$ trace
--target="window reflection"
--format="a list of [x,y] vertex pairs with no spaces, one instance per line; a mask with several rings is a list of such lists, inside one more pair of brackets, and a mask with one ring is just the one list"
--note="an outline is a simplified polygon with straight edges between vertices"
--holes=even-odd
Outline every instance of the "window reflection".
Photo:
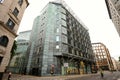
[[56,36],[56,41],[60,41],[60,40],[59,36]]
[[59,45],[56,45],[56,49],[59,49]]

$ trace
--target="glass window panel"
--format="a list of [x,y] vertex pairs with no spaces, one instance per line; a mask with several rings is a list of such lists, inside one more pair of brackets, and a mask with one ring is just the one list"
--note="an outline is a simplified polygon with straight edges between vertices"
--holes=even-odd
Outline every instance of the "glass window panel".
[[6,24],[10,29],[13,29],[15,25],[15,23],[10,19],[9,19]]
[[61,19],[62,25],[65,26],[66,26],[66,24],[65,20]]
[[104,52],[104,50],[101,51]]
[[18,4],[21,6],[23,4],[23,0],[18,0]]
[[62,33],[67,34],[67,29],[64,27],[62,27]]
[[60,37],[58,36],[56,36],[56,41],[60,41]]
[[57,27],[56,32],[59,33],[59,28],[58,29]]
[[62,44],[62,52],[67,53],[68,53],[68,45]]
[[59,45],[56,45],[56,49],[59,49]]
[[5,48],[7,45],[9,40],[8,39],[6,36],[2,36],[1,38],[0,36],[0,45],[4,46]]
[[66,14],[66,10],[63,8],[61,8],[61,12],[65,14]]
[[17,8],[15,8],[13,12],[13,15],[16,16],[17,16],[19,12]]
[[105,55],[104,58],[107,58]]
[[68,41],[67,36],[63,35],[62,36],[62,42],[67,43],[68,43]]
[[0,3],[3,3],[4,0],[0,0]]
[[61,19],[62,17],[65,21],[66,19],[66,15],[65,14],[61,14]]

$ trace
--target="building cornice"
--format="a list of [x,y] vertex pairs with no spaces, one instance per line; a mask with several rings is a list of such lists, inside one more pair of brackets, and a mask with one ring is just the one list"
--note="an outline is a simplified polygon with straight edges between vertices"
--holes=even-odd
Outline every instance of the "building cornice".
[[27,4],[27,8],[29,4],[28,0],[25,0]]
[[108,12],[110,19],[112,19],[112,18],[109,6],[108,0],[105,0]]
[[87,26],[83,23],[73,11],[65,2],[66,1],[59,0],[55,0],[57,1],[48,2],[51,3],[55,4],[60,5],[66,9],[78,22],[82,24],[83,27],[88,31],[89,30]]
[[8,28],[4,23],[5,22],[0,21],[0,26],[1,24],[3,28],[4,28],[11,33],[16,37],[17,37],[17,34],[13,31]]

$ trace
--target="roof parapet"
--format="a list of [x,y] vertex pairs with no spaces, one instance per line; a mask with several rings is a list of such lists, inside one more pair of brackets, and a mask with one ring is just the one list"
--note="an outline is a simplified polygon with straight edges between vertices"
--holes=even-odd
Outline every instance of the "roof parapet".
[[79,21],[77,22],[80,22],[86,30],[89,30],[87,26],[83,23],[73,11],[66,3],[65,1],[61,0],[54,0],[56,1],[52,1],[52,2],[63,5],[74,17]]

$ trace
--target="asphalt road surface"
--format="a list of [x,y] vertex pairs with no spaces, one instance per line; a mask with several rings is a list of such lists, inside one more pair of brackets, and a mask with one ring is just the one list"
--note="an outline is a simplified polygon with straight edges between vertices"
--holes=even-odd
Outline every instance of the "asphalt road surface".
[[89,76],[77,77],[78,78],[66,79],[69,80],[120,80],[120,72],[112,72],[114,73],[108,72],[104,72],[104,76],[105,77],[101,78],[100,74]]
[[[12,78],[11,80],[120,80],[120,72],[115,72],[111,73],[111,72],[106,71],[104,72],[104,76],[105,77],[101,78],[100,73],[94,74],[89,74],[85,75],[87,74],[83,75],[75,75],[61,76],[55,76],[41,77],[27,75],[23,75],[13,74],[12,75],[11,79]],[[8,74],[5,74],[2,80],[7,80]]]

